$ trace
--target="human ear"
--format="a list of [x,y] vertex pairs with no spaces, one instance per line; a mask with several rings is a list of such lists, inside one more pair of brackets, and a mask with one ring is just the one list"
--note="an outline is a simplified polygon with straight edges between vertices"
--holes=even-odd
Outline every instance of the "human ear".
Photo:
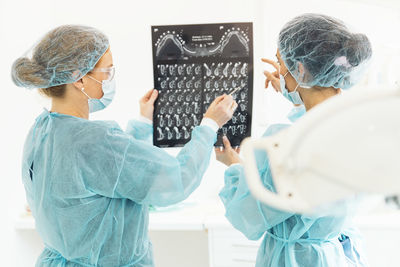
[[309,82],[312,78],[310,74],[304,65],[300,62],[298,62],[297,69],[299,81],[297,82],[305,84]]
[[304,67],[302,63],[298,62],[298,70],[300,79],[304,80],[302,79],[304,79],[305,71]]
[[77,89],[82,90],[82,88],[84,88],[83,80],[82,78],[77,81],[71,84]]

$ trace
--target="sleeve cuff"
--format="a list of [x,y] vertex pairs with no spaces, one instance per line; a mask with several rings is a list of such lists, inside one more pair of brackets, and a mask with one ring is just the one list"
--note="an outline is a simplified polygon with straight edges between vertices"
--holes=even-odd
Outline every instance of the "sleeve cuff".
[[217,132],[219,128],[218,124],[212,119],[208,118],[203,118],[200,125],[203,126],[207,126],[211,128],[214,132]]
[[148,124],[153,125],[153,121],[141,115],[140,115],[138,119],[138,121]]
[[225,176],[230,176],[228,177],[235,176],[235,177],[242,174],[244,175],[244,169],[242,164],[238,163],[233,163],[235,164],[231,164],[225,171]]

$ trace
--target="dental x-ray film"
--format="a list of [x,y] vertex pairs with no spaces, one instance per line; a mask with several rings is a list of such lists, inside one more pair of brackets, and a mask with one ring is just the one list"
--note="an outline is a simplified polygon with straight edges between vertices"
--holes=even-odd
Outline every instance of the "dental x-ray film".
[[218,131],[216,146],[222,146],[222,135],[226,135],[233,146],[238,146],[243,139],[251,134],[252,95],[253,89],[253,44],[252,23],[222,23],[220,24],[178,25],[158,26],[152,26],[152,41],[154,84],[159,93],[155,106],[153,121],[154,127],[153,144],[160,147],[177,147],[182,146],[190,140],[191,132],[195,126],[199,125],[205,112],[214,99],[223,94],[228,94],[236,90],[232,95],[239,105],[231,120]]

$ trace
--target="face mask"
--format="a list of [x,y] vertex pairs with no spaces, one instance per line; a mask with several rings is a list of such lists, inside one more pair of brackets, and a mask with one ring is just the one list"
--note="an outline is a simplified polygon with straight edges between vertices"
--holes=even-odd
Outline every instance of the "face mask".
[[87,76],[89,77],[97,82],[102,84],[102,90],[104,95],[99,99],[92,98],[87,94],[84,92],[84,88],[82,88],[82,92],[88,97],[89,110],[89,114],[103,109],[107,107],[112,101],[114,97],[116,90],[116,85],[114,77],[110,80],[104,80],[101,82],[97,80],[89,75]]
[[286,88],[285,78],[288,73],[287,71],[285,75],[280,75],[280,85],[281,91],[284,97],[294,104],[299,104],[303,105],[304,104],[297,89],[299,86],[299,84],[297,84],[297,85],[293,92],[289,92]]

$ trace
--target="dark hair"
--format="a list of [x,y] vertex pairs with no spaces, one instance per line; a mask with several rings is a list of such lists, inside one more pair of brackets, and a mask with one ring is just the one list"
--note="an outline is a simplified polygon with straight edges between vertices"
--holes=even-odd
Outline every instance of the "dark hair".
[[49,97],[60,98],[64,97],[66,90],[66,85],[64,84],[62,85],[60,85],[47,88],[43,88],[39,89],[39,92]]
[[[320,14],[313,14],[309,13],[296,17],[287,23],[279,33],[278,47],[282,58],[292,75],[294,75],[297,81],[301,81],[304,85],[311,86],[332,87],[345,89],[352,86],[356,80],[353,76],[359,72],[353,72],[372,56],[372,48],[367,36],[363,34],[351,32],[342,21],[332,17]],[[300,62],[306,70],[305,76],[301,78],[298,67]]]

